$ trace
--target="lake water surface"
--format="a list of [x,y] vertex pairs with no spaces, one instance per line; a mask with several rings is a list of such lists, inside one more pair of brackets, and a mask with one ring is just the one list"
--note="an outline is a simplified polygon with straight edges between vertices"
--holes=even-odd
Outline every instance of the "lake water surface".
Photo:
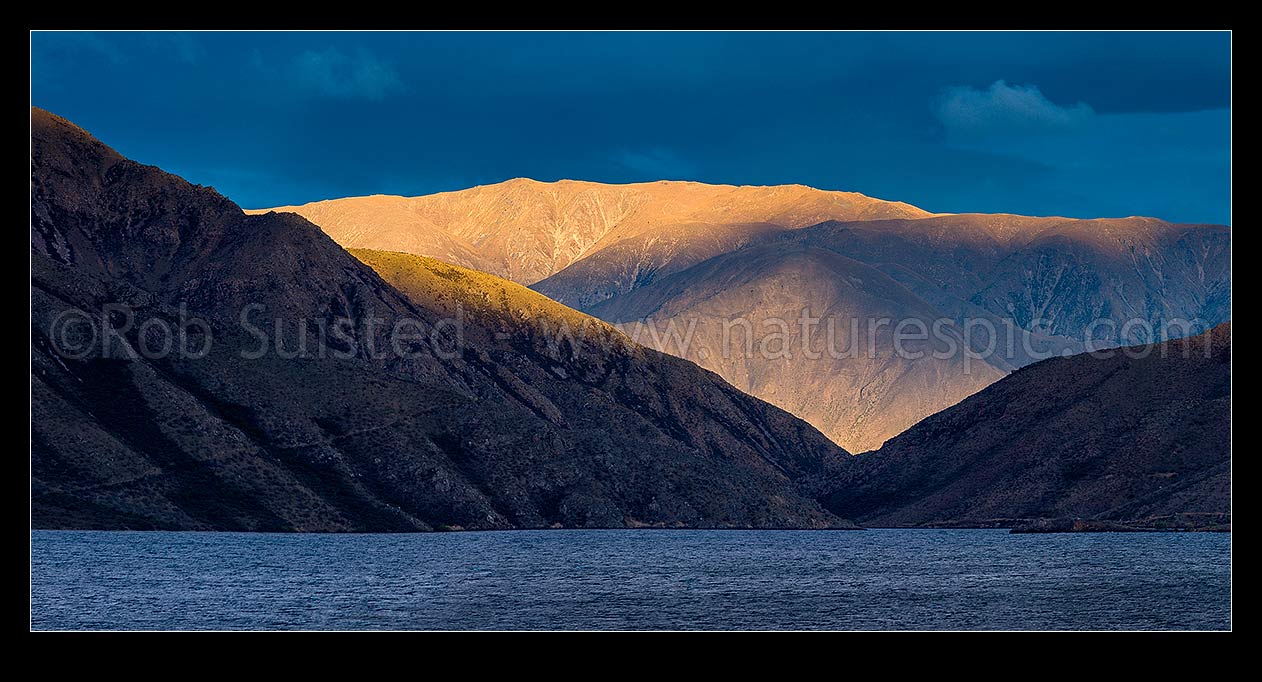
[[531,531],[372,535],[37,531],[32,534],[31,616],[33,629],[1117,629],[1226,629],[1230,627],[1230,534],[1203,533],[1133,533],[1020,535],[994,530],[741,531],[605,530],[597,531]]

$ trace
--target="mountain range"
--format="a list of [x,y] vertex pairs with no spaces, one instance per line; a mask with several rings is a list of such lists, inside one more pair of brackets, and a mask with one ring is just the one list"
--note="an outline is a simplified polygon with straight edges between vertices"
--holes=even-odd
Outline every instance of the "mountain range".
[[[998,214],[935,215],[903,203],[795,186],[737,187],[678,182],[614,185],[567,181],[544,183],[520,179],[473,189],[414,198],[379,196],[331,200],[275,210],[297,212],[318,225],[343,246],[375,248],[430,256],[509,277],[561,302],[634,332],[636,340],[713,370],[734,386],[803,418],[852,453],[876,449],[887,439],[1030,362],[1061,355],[1198,333],[1230,319],[1230,230],[1227,226],[1173,224],[1149,218],[1083,220]],[[932,342],[912,340],[901,354],[894,345],[898,322],[910,337],[942,323]],[[816,333],[803,330],[804,317]]]
[[[340,531],[651,526],[728,527],[849,527],[795,487],[794,480],[847,462],[848,455],[803,421],[739,391],[692,363],[633,344],[606,325],[496,277],[417,257],[362,253],[366,266],[300,216],[284,213],[249,215],[212,190],[124,158],[63,118],[32,110],[32,524],[37,527]],[[184,328],[183,317],[196,317],[194,351],[210,336],[208,354],[144,353],[162,328]],[[576,336],[553,339],[532,323],[552,315],[584,326]],[[409,321],[405,352],[380,353],[394,342],[384,334],[401,320]],[[94,328],[57,326],[66,319],[99,320]],[[338,335],[318,332],[340,320],[349,321]],[[454,299],[469,303],[451,326]],[[279,346],[260,354],[258,334]]]
[[[413,197],[379,195],[331,200],[248,212],[293,212],[320,226],[343,247],[396,251],[425,255],[500,276],[525,285],[534,284],[591,255],[630,239],[653,242],[688,234],[688,243],[718,239],[727,245],[741,242],[711,235],[716,226],[767,224],[788,227],[803,227],[832,219],[921,217],[929,214],[908,204],[873,199],[857,193],[823,191],[799,185],[768,187],[733,186],[671,181],[621,185],[565,180],[549,184],[519,177],[505,182],[458,191]],[[671,249],[658,247],[659,260],[671,260],[675,255]]]
[[[852,528],[866,526],[999,526],[1102,522],[1128,528],[1217,527],[1230,525],[1230,229],[1135,218],[1094,221],[995,215],[931,215],[908,205],[800,187],[738,188],[674,182],[627,186],[515,181],[415,202],[429,211],[421,230],[386,196],[328,202],[314,221],[287,211],[244,211],[217,192],[123,157],[67,120],[33,107],[31,225],[31,510],[33,527],[293,531],[384,531],[581,527]],[[672,325],[694,328],[684,347],[641,343]],[[754,352],[735,352],[723,329],[747,323]],[[1000,354],[988,353],[971,320],[1001,329]],[[938,327],[927,337],[899,337],[898,321]],[[832,353],[829,321],[860,352]],[[1140,352],[1084,353],[1177,336]],[[806,311],[816,323],[767,335],[763,328],[796,321]],[[1099,329],[1100,321],[1138,320],[1154,327]]]

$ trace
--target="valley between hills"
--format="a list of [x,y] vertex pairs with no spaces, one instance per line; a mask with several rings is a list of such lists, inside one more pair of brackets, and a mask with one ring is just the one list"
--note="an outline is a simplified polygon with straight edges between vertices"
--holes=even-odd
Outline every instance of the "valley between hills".
[[[1089,220],[985,214],[937,215],[904,203],[799,186],[741,187],[670,181],[632,185],[519,180],[422,197],[370,196],[245,211],[213,190],[126,158],[67,120],[32,108],[32,526],[50,528],[366,532],[533,528],[767,528],[950,527],[1221,529],[1230,528],[1230,227],[1135,218]],[[739,319],[758,330],[805,314],[820,326],[855,327],[868,352],[818,355],[813,336],[792,328],[778,338],[776,354],[733,352],[724,324]],[[154,330],[131,319],[177,325],[191,314],[212,343],[204,356],[148,352]],[[314,358],[288,352],[250,355],[258,329],[277,329],[278,347],[332,347]],[[95,343],[67,354],[64,319],[97,320]],[[894,326],[877,320],[909,321],[942,331],[901,351]],[[692,326],[684,347],[648,342]],[[385,334],[405,321],[416,331],[402,342]]]
[[[739,187],[680,182],[615,185],[570,181],[547,183],[519,179],[473,189],[419,197],[358,197],[273,209],[305,216],[345,248],[364,248],[428,256],[516,281],[568,306],[629,330],[641,329],[635,340],[688,359],[717,373],[733,386],[799,416],[851,453],[875,450],[890,438],[1033,361],[1099,348],[1146,343],[1203,332],[1230,319],[1230,230],[1227,226],[1174,224],[1148,218],[1083,220],[986,214],[934,215],[907,204],[797,186]],[[895,353],[896,322],[928,331],[938,319],[949,323],[931,344],[913,342],[906,353]],[[769,353],[750,352],[747,342],[780,332]],[[831,333],[839,350],[859,340],[863,353],[822,353]],[[977,358],[946,352],[948,346],[972,349]],[[738,333],[759,337],[753,340],[730,333],[733,319],[743,324]],[[800,322],[804,316],[814,321],[814,339]],[[943,357],[906,358],[937,349]]]

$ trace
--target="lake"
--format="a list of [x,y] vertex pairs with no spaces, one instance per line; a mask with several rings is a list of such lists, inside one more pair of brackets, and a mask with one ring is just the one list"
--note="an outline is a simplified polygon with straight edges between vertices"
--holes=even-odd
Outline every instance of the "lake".
[[601,530],[342,535],[151,532],[43,531],[32,532],[31,623],[33,629],[496,629],[866,629],[1229,629],[1231,624],[1230,533],[1130,533],[1014,535],[998,530],[747,531]]

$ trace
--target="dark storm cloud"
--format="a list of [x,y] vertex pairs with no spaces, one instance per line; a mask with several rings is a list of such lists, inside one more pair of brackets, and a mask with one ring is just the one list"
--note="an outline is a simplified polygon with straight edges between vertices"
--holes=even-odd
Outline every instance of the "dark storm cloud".
[[800,183],[908,201],[936,211],[998,211],[1079,215],[1149,214],[1176,220],[1226,222],[1229,218],[1230,36],[1223,33],[563,33],[166,33],[35,33],[32,38],[33,102],[79,123],[124,153],[214,187],[245,206],[267,206],[374,192],[420,194],[523,176],[623,182],[669,177],[732,183]]

